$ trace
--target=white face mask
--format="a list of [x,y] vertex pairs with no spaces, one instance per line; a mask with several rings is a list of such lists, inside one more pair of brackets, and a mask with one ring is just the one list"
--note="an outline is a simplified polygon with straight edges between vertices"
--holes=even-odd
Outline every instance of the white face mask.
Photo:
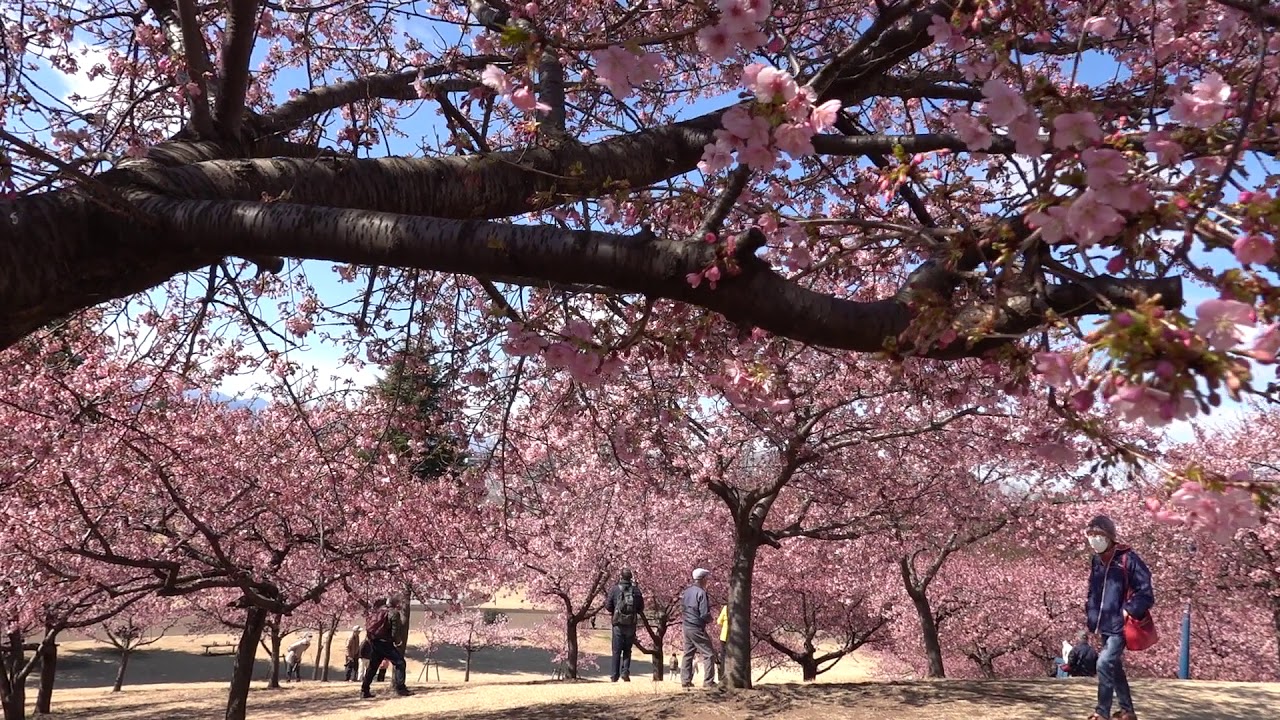
[[1089,535],[1087,538],[1089,544],[1092,550],[1096,553],[1102,553],[1109,547],[1110,543],[1109,539],[1107,537],[1099,535]]

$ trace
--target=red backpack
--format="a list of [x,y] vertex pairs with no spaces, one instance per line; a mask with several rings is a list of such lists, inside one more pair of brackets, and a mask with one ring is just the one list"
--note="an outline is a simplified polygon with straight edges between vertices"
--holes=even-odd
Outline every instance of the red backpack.
[[368,619],[366,625],[366,637],[370,639],[377,638],[384,638],[389,637],[390,631],[390,625],[388,613],[384,607],[375,611]]

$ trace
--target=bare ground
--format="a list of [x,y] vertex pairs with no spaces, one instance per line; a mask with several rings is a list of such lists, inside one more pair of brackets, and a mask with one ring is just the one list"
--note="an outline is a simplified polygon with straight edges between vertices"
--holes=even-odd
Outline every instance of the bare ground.
[[[1091,709],[1094,687],[1089,681],[922,681],[762,685],[753,691],[681,690],[673,683],[636,682],[612,684],[606,681],[459,684],[419,686],[412,698],[390,697],[383,685],[377,699],[360,701],[355,685],[310,683],[277,690],[255,689],[250,698],[250,717],[259,720],[353,720],[357,718],[430,718],[442,720],[631,720],[755,719],[810,720],[835,717],[849,719],[957,720],[975,718],[1034,720],[1083,720]],[[1280,685],[1162,681],[1138,681],[1133,688],[1143,720],[1274,720],[1280,707]],[[217,717],[226,692],[223,684],[139,686],[113,696],[100,689],[71,690],[56,695],[55,716],[69,720],[167,720],[180,717]]]
[[[584,681],[550,681],[551,657],[545,650],[527,647],[484,650],[473,657],[472,682],[463,683],[464,657],[455,649],[446,649],[427,673],[420,655],[410,654],[408,678],[417,695],[409,698],[391,697],[387,683],[375,684],[376,700],[360,700],[357,684],[342,682],[342,642],[335,643],[329,683],[307,681],[272,690],[265,687],[270,665],[266,653],[260,651],[248,710],[252,720],[353,720],[357,718],[468,720],[754,720],[815,720],[819,718],[921,720],[1084,720],[1093,708],[1094,686],[1090,680],[973,681],[873,681],[870,662],[858,657],[847,658],[814,684],[800,685],[798,673],[781,669],[769,671],[754,691],[681,690],[676,681],[652,682],[648,660],[636,652],[631,683],[608,683],[608,634],[601,629],[583,636]],[[175,635],[133,656],[123,693],[108,692],[115,673],[115,657],[93,640],[71,640],[60,645],[57,686],[53,700],[54,717],[70,720],[162,720],[221,717],[232,658],[200,656],[201,643],[231,639],[223,636]],[[1148,680],[1134,682],[1135,696],[1143,720],[1275,720],[1280,717],[1280,683],[1254,684]],[[314,647],[304,662],[303,678],[311,678]],[[33,702],[34,678],[27,697]]]

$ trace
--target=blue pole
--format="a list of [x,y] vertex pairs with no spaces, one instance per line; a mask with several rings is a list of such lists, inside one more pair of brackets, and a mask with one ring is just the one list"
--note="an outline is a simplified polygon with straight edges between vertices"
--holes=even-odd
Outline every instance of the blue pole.
[[1185,608],[1181,626],[1181,638],[1179,658],[1179,669],[1178,678],[1185,680],[1190,679],[1190,651],[1191,629],[1191,603],[1188,601]]

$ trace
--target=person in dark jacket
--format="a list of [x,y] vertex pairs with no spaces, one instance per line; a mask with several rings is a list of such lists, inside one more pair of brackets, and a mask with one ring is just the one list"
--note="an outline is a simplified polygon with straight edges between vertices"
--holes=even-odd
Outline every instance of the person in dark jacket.
[[692,572],[693,583],[682,593],[682,624],[684,647],[683,663],[681,677],[682,687],[688,688],[693,686],[693,665],[695,654],[702,656],[704,664],[704,687],[714,687],[714,653],[705,628],[712,620],[709,600],[705,589],[708,581],[709,571],[698,567]]
[[1088,634],[1082,630],[1077,636],[1075,642],[1066,659],[1066,671],[1069,677],[1094,677],[1097,673],[1098,654],[1088,642]]
[[618,584],[612,588],[605,602],[605,609],[612,615],[612,668],[611,681],[616,682],[620,679],[625,682],[630,682],[630,666],[633,646],[635,642],[638,622],[644,610],[644,601],[640,589],[633,582],[633,572],[629,569],[625,568],[621,570]]
[[399,611],[399,598],[394,597],[389,600],[381,597],[373,603],[372,612],[366,620],[366,637],[371,646],[371,657],[362,679],[361,698],[373,698],[370,688],[378,667],[385,658],[394,666],[393,683],[396,694],[403,696],[412,695],[406,685],[406,662],[402,653],[395,643],[395,638],[403,620]]
[[1114,521],[1103,514],[1092,519],[1086,529],[1086,538],[1093,553],[1086,606],[1087,630],[1100,636],[1102,644],[1097,660],[1098,702],[1091,720],[1112,720],[1111,711],[1113,698],[1119,702],[1120,710],[1116,716],[1117,720],[1133,720],[1137,718],[1123,661],[1125,646],[1124,627],[1127,616],[1143,621],[1155,603],[1150,570],[1134,550],[1128,546],[1117,542],[1117,529]]

